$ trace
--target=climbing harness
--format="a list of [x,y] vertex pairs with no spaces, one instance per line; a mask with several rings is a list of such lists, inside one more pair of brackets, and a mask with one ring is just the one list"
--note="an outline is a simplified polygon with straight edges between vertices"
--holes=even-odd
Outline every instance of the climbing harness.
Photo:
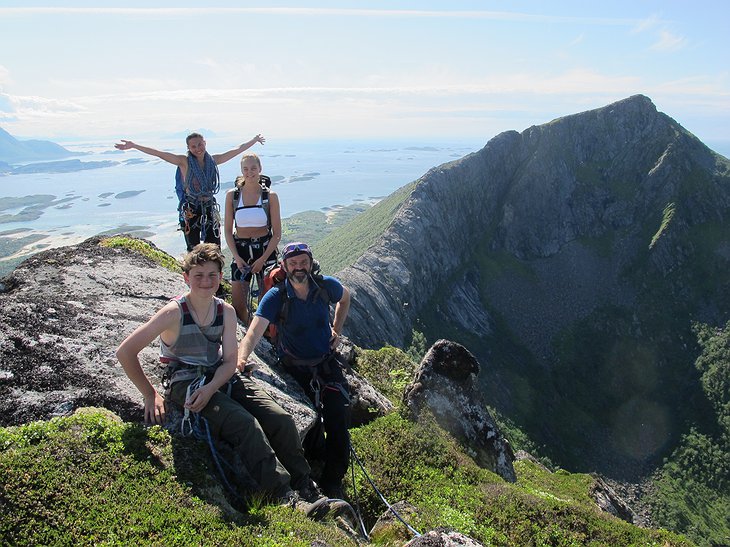
[[[193,428],[190,419],[190,409],[184,406],[184,413],[181,425],[181,435],[186,436],[193,432]],[[187,388],[185,402],[189,400],[193,393],[204,385],[206,379],[204,375],[201,375],[190,383]]]
[[185,235],[189,235],[193,230],[199,230],[204,240],[209,228],[216,238],[220,238],[220,227],[221,223],[220,208],[214,197],[208,201],[198,203],[187,201],[181,203],[179,216],[180,228]]

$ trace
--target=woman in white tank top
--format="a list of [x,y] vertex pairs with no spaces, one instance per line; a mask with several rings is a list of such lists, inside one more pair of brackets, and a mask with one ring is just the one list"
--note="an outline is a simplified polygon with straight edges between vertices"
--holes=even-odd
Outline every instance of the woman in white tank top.
[[[250,319],[246,305],[251,275],[262,273],[266,266],[277,261],[276,249],[281,237],[280,204],[276,193],[268,191],[268,219],[262,200],[264,189],[260,181],[261,169],[260,159],[254,154],[245,154],[241,161],[242,176],[236,177],[235,188],[226,192],[224,232],[226,242],[233,256],[231,267],[232,303],[239,319],[248,325]],[[236,189],[239,195],[234,204]]]

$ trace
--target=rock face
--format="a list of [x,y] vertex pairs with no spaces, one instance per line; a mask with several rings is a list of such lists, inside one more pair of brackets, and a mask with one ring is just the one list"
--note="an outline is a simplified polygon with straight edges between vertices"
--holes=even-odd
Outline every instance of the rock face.
[[491,404],[524,428],[533,440],[555,450],[547,456],[570,469],[600,472],[617,478],[646,472],[646,465],[660,460],[682,433],[694,398],[703,397],[698,378],[687,370],[697,356],[692,321],[722,326],[730,317],[730,162],[710,150],[672,118],[658,111],[648,98],[638,95],[598,109],[569,116],[521,132],[509,131],[492,138],[482,150],[433,169],[420,178],[379,241],[339,275],[354,296],[345,333],[362,347],[407,346],[415,327],[430,340],[445,337],[465,345],[481,361],[491,363],[478,379]]
[[[540,358],[549,352],[549,339],[564,325],[586,313],[600,303],[632,304],[637,292],[622,281],[623,270],[641,248],[651,248],[649,258],[660,273],[671,271],[692,255],[692,249],[678,245],[677,235],[691,225],[727,220],[730,203],[730,162],[714,153],[667,115],[658,112],[649,98],[638,95],[602,108],[561,118],[521,132],[509,131],[492,138],[482,150],[431,170],[422,177],[379,242],[339,275],[354,294],[348,332],[357,345],[379,347],[386,343],[401,347],[407,342],[416,320],[426,303],[440,293],[466,295],[470,306],[449,308],[448,319],[482,333],[489,329],[489,307],[508,313],[506,320]],[[508,279],[492,285],[489,302],[483,301],[483,290],[473,291],[479,268],[465,268],[474,258],[497,252],[513,259],[512,266],[529,260],[536,271],[523,273],[532,280]],[[660,230],[664,209],[675,202],[676,212],[668,230]],[[603,248],[585,244],[588,239],[608,237],[622,229],[621,240],[598,242]],[[715,247],[727,262],[730,258],[727,237]],[[529,332],[531,323],[551,317],[539,334]],[[642,234],[646,220],[654,229]],[[532,285],[529,293],[519,294],[526,285]]]
[[635,517],[634,512],[622,498],[600,477],[594,476],[595,481],[591,487],[589,493],[593,498],[600,509],[630,523],[635,523]]
[[[105,407],[128,421],[142,421],[143,415],[141,396],[126,376],[116,358],[115,351],[120,342],[170,299],[186,290],[182,276],[166,269],[132,251],[104,247],[99,244],[102,238],[94,237],[76,246],[59,248],[39,253],[24,262],[2,282],[3,291],[0,295],[0,321],[4,326],[0,334],[0,425],[9,426],[71,413],[78,407],[89,406]],[[254,376],[282,407],[292,414],[302,435],[311,427],[316,415],[304,394],[286,372],[273,365],[275,360],[270,345],[263,340],[256,349],[261,366]],[[355,417],[354,426],[391,410],[391,403],[351,370],[345,373],[356,390],[353,403]],[[140,360],[144,370],[159,385],[164,368],[159,364],[159,343],[155,341],[141,353]],[[343,345],[343,361],[352,360],[352,346]],[[172,411],[171,430],[177,429]]]
[[433,414],[439,424],[462,442],[466,449],[479,465],[496,473],[507,481],[516,482],[516,476],[513,466],[514,456],[508,442],[502,435],[488,411],[486,403],[474,380],[479,372],[479,364],[471,353],[459,344],[440,339],[429,350],[416,371],[414,381],[406,389],[404,395],[405,405],[416,420],[425,409]]

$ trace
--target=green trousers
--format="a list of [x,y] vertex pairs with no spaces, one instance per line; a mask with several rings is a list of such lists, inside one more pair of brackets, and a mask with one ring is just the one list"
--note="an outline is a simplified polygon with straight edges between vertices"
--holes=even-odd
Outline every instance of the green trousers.
[[[216,393],[200,413],[208,422],[213,438],[227,443],[237,454],[251,477],[258,483],[260,490],[276,497],[282,496],[289,490],[308,486],[311,469],[305,458],[300,438],[292,417],[250,378],[236,375],[228,396],[228,383]],[[169,399],[180,405],[184,404],[189,380],[173,383]]]

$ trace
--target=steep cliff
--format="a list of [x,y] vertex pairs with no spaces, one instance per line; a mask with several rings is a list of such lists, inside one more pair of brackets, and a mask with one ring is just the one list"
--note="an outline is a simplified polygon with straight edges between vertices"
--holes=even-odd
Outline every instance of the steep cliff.
[[379,241],[340,274],[354,295],[348,334],[363,346],[407,345],[413,328],[426,331],[429,338],[446,337],[466,345],[485,366],[481,382],[499,407],[518,418],[552,446],[571,445],[554,455],[572,463],[588,452],[605,471],[639,471],[642,464],[660,453],[673,440],[699,392],[691,363],[696,355],[691,328],[692,320],[721,325],[730,315],[730,164],[640,94],[602,108],[561,118],[544,125],[497,135],[480,151],[429,171],[418,182]]

